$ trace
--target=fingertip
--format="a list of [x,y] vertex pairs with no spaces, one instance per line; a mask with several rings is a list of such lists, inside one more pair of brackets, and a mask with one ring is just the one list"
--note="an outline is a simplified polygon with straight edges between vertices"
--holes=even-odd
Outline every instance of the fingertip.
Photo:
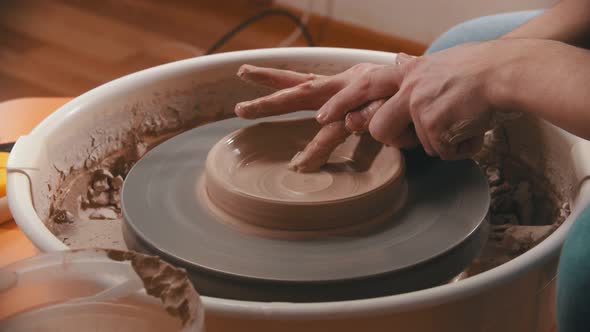
[[384,131],[382,126],[379,122],[373,121],[372,120],[369,124],[368,128],[369,132],[374,139],[386,145],[391,145],[392,143],[391,137]]
[[251,65],[247,64],[244,64],[238,69],[237,76],[241,78],[245,76],[251,72],[255,67]]
[[238,77],[242,77],[248,70],[247,65],[241,65],[236,74]]
[[399,148],[406,149],[414,148],[418,146],[419,142],[419,140],[416,134],[411,130],[407,130],[401,135],[393,139],[392,140],[394,145]]
[[245,119],[250,119],[254,118],[252,117],[246,104],[242,102],[235,105],[234,112],[238,117]]
[[353,127],[352,121],[351,119],[352,115],[351,114],[353,113],[348,113],[345,117],[345,129],[349,132],[354,132]]
[[364,115],[357,111],[353,112],[350,112],[346,115],[345,120],[345,127],[348,132],[353,133],[359,132],[365,130],[365,123],[366,121]]
[[475,137],[471,138],[459,143],[457,147],[457,151],[458,155],[468,157],[470,157],[479,153],[483,145],[483,136],[477,136],[479,137]]
[[319,111],[316,116],[316,121],[320,124],[324,125],[328,123],[328,115],[326,112],[320,111]]
[[239,104],[236,104],[234,108],[234,112],[238,117],[242,117],[243,111],[243,105],[242,107],[241,103],[237,103]]
[[438,156],[436,152],[432,149],[428,147],[423,144],[424,145],[422,145],[425,152],[428,156],[432,157],[436,157]]

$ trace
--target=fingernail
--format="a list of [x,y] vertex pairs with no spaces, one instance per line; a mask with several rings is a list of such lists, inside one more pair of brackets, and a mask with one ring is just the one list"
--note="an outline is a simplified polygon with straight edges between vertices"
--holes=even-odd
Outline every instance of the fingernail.
[[238,117],[245,118],[249,118],[249,110],[246,102],[242,102],[235,105],[234,112]]
[[355,132],[360,131],[365,129],[365,125],[367,120],[365,115],[362,111],[360,112],[356,111],[358,112],[351,112],[347,114],[345,120],[344,124],[345,124],[347,129],[351,132]]
[[246,66],[241,66],[237,72],[237,74],[235,74],[239,77],[242,77],[245,73],[248,70],[244,67]]
[[254,66],[246,64],[240,67],[237,73],[237,76],[240,77],[244,76],[246,74],[250,73],[254,67]]
[[348,113],[345,118],[345,128],[348,132],[353,133],[355,132],[354,123],[353,125],[352,117],[352,113]]
[[235,113],[238,115],[240,115],[239,112],[240,114],[243,110],[243,107],[241,103],[239,103],[235,105],[234,112]]
[[316,115],[316,119],[320,124],[324,124],[324,123],[327,119],[327,114],[325,112],[321,112]]

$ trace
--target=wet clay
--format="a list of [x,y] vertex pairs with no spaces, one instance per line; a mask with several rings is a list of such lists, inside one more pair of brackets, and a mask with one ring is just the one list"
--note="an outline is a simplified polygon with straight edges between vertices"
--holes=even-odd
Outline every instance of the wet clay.
[[199,305],[195,290],[184,269],[174,267],[157,257],[151,256],[129,251],[107,250],[106,253],[109,258],[116,261],[130,261],[133,268],[143,282],[146,292],[150,295],[161,299],[163,306],[170,315],[181,318],[183,325],[190,325],[195,320]]
[[474,158],[486,174],[489,182],[491,195],[490,216],[491,230],[487,244],[480,255],[465,272],[461,278],[472,276],[484,272],[501,265],[530,250],[549,236],[564,222],[571,212],[569,203],[564,200],[554,186],[537,170],[530,168],[522,160],[509,157],[509,153],[511,143],[504,128],[499,127],[485,134],[483,150]]
[[[99,168],[107,169],[116,177],[118,168],[124,179],[128,170],[136,160],[135,151],[141,151],[146,145],[151,148],[168,137],[195,126],[218,120],[233,114],[235,104],[258,96],[269,95],[272,91],[263,89],[231,79],[224,79],[217,82],[209,81],[186,88],[158,89],[152,93],[140,97],[126,96],[127,104],[122,106],[105,103],[92,121],[92,128],[82,124],[78,136],[64,136],[67,143],[55,143],[47,183],[34,189],[35,208],[50,230],[62,241],[71,248],[105,247],[126,249],[121,230],[121,215],[117,213],[117,219],[94,219],[89,217],[113,216],[112,212],[105,214],[105,208],[118,213],[115,199],[106,206],[81,208],[84,199],[99,198],[94,203],[101,202],[105,194],[93,195],[92,173]],[[512,259],[532,247],[546,235],[529,235],[534,228],[551,233],[569,214],[568,195],[564,193],[562,183],[550,172],[536,171],[539,163],[523,163],[523,153],[513,153],[520,150],[520,138],[509,142],[505,134],[495,135],[497,131],[486,137],[486,147],[477,160],[490,179],[492,202],[490,216],[493,224],[488,244],[480,258],[463,274],[467,277],[490,269]],[[293,69],[298,71],[331,74],[342,72],[345,68],[338,64],[324,64],[314,61],[307,64],[300,63],[293,67],[287,64],[277,63],[277,68]],[[117,191],[113,186],[108,188],[109,195]],[[529,130],[522,130],[522,135],[530,136]],[[202,77],[193,76],[195,80],[202,81]]]
[[359,224],[381,218],[384,213],[391,215],[391,206],[399,206],[398,201],[404,199],[404,160],[400,151],[392,147],[384,147],[368,136],[352,136],[334,150],[325,165],[315,172],[302,173],[291,170],[289,166],[292,157],[297,151],[301,151],[322,127],[312,118],[304,119],[264,122],[238,130],[222,139],[210,150],[206,164],[205,184],[208,198],[215,207],[246,223],[273,229],[290,230],[319,230]]
[[311,142],[301,151],[296,154],[289,163],[289,169],[299,172],[317,172],[321,167],[327,163],[333,151],[349,137],[350,133],[346,130],[344,121],[338,121],[324,126],[321,128]]

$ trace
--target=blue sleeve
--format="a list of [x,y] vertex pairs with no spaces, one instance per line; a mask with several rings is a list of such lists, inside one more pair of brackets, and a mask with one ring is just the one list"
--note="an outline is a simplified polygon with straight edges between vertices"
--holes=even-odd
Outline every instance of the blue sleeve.
[[557,310],[558,332],[575,332],[590,331],[590,206],[579,215],[569,232],[561,252],[557,278]]

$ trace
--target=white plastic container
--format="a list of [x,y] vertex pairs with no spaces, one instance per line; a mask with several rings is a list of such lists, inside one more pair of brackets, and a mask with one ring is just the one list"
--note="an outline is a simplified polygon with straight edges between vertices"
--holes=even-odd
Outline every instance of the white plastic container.
[[[143,288],[143,282],[130,262],[126,260],[121,261],[110,258],[108,251],[97,249],[66,251],[43,254],[11,264],[0,269],[0,330],[13,332],[36,331],[144,331],[148,332],[169,331],[196,332],[203,331],[204,309],[194,288],[187,288],[186,300],[198,305],[184,315],[172,315],[166,311],[161,299],[146,294]],[[169,265],[161,261],[164,266]]]
[[[554,279],[559,251],[574,217],[588,204],[590,198],[582,184],[590,172],[588,143],[544,122],[522,119],[510,125],[508,132],[511,141],[510,154],[518,155],[559,187],[565,197],[569,198],[573,213],[560,228],[535,248],[497,268],[459,282],[405,294],[362,300],[322,303],[263,303],[202,297],[207,313],[207,331],[346,331],[395,329],[401,331],[424,332],[459,331],[548,332],[554,328]],[[325,48],[290,48],[247,51],[207,56],[164,65],[127,76],[99,87],[71,101],[46,119],[27,136],[19,140],[9,160],[8,197],[14,219],[32,242],[44,251],[62,250],[68,248],[46,228],[42,221],[48,214],[47,184],[54,171],[52,166],[62,169],[82,167],[76,156],[87,152],[93,143],[98,145],[119,127],[125,126],[134,110],[156,113],[171,105],[183,113],[187,107],[206,108],[212,112],[231,113],[236,101],[251,98],[263,92],[240,84],[235,74],[240,65],[246,63],[320,73],[334,73],[361,62],[394,64],[395,54],[373,51]]]

